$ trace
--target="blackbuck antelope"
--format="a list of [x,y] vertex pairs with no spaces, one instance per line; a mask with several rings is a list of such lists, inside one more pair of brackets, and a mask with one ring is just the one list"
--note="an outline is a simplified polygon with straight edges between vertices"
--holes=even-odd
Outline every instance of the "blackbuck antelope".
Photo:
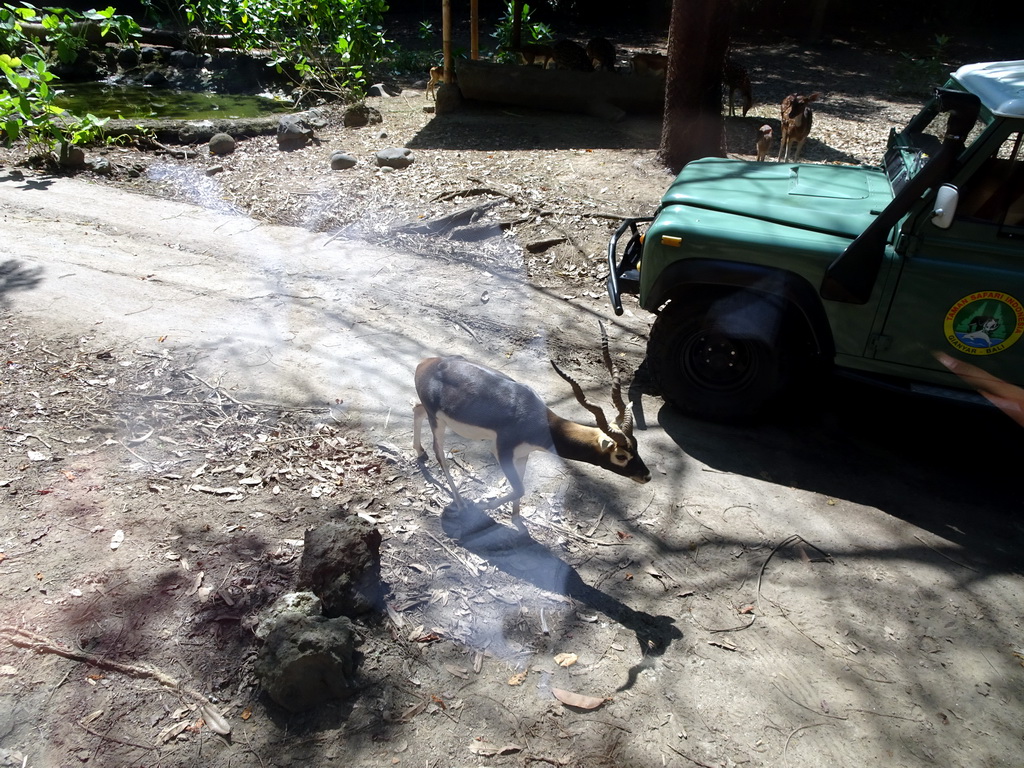
[[433,436],[433,449],[457,506],[462,506],[462,499],[448,469],[444,451],[444,438],[447,427],[466,439],[487,440],[511,487],[510,493],[483,504],[482,509],[493,509],[511,501],[513,519],[519,518],[521,499],[525,491],[523,479],[529,454],[534,451],[547,451],[567,459],[589,463],[642,483],[650,481],[650,472],[638,454],[630,408],[622,399],[619,374],[611,359],[606,336],[602,326],[602,349],[605,365],[612,377],[612,399],[618,411],[615,421],[610,424],[600,406],[590,403],[579,384],[551,361],[555,371],[570,384],[579,403],[593,414],[598,426],[587,426],[562,418],[549,409],[534,390],[493,369],[458,356],[425,358],[415,369],[415,386],[421,402],[414,407],[414,448],[420,461],[427,456],[420,439],[422,420],[427,417]]

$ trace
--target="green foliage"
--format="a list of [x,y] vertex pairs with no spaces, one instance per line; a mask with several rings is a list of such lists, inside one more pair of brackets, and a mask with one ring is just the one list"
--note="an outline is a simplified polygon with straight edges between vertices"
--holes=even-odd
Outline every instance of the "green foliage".
[[[511,49],[513,42],[512,37],[515,17],[513,1],[508,0],[506,6],[504,14],[499,20],[495,29],[491,35],[497,42],[498,53],[496,57],[498,61],[514,60],[516,55]],[[524,1],[521,13],[521,43],[526,44],[550,43],[554,37],[553,31],[547,24],[531,21],[532,9]]]
[[365,87],[369,68],[386,50],[387,44],[382,25],[383,17],[388,8],[386,0],[239,0],[232,2],[217,0],[183,0],[187,23],[199,26],[209,33],[226,33],[232,36],[234,47],[244,50],[265,49],[273,52],[272,65],[282,72],[295,73],[305,90],[339,92],[349,89],[360,90]]
[[[52,154],[59,146],[61,155],[65,157],[70,146],[94,141],[100,134],[105,121],[89,113],[83,117],[71,114],[55,104],[56,91],[51,84],[55,77],[47,66],[46,47],[50,47],[61,61],[74,61],[85,42],[87,24],[97,24],[102,37],[112,32],[121,42],[139,34],[138,25],[129,17],[117,15],[113,8],[83,13],[61,8],[38,9],[26,2],[18,6],[6,4],[0,7],[0,119],[6,143],[24,139],[30,149]],[[25,23],[39,23],[46,32],[42,41],[24,32]]]

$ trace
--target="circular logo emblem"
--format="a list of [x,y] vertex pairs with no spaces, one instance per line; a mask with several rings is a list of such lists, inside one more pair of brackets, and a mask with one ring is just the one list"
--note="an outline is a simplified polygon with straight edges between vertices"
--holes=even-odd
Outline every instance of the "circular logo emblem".
[[945,317],[944,330],[947,341],[961,352],[973,355],[984,355],[998,353],[1013,345],[1024,333],[1024,305],[1008,294],[997,291],[984,291],[967,295],[952,306]]

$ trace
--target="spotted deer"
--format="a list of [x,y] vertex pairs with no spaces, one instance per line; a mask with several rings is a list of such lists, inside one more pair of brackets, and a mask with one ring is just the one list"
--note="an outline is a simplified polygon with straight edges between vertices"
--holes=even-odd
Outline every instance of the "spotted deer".
[[420,437],[423,418],[428,420],[432,434],[434,452],[457,506],[463,506],[463,500],[449,471],[444,450],[445,432],[449,428],[464,439],[487,440],[511,488],[510,492],[483,504],[481,509],[495,509],[511,501],[513,520],[519,520],[521,499],[525,492],[524,477],[528,456],[535,451],[546,451],[566,459],[588,463],[642,483],[650,481],[650,472],[638,454],[630,406],[623,401],[619,373],[610,356],[606,332],[602,324],[602,352],[605,365],[612,378],[612,400],[618,410],[615,420],[610,422],[600,406],[590,403],[579,384],[552,361],[553,368],[571,387],[578,402],[594,416],[597,426],[587,426],[556,415],[533,389],[493,369],[458,356],[427,358],[420,362],[415,371],[415,386],[420,402],[414,406],[414,448],[420,462],[427,458]]
[[555,54],[551,45],[533,43],[531,44],[523,44],[513,50],[517,55],[519,62],[524,65],[531,65],[539,64],[541,68],[547,68],[549,62]]
[[781,106],[781,130],[780,147],[778,161],[787,163],[790,159],[790,150],[795,145],[792,161],[797,163],[804,144],[810,132],[813,121],[813,111],[810,104],[820,98],[820,94],[816,92],[809,95],[797,94],[791,94],[784,99]]
[[665,77],[667,66],[667,56],[659,53],[647,53],[641,52],[633,54],[631,58],[631,65],[633,73],[639,75],[661,77]]
[[764,161],[771,150],[773,139],[773,130],[770,125],[764,124],[758,130],[756,142],[756,153],[757,161]]
[[443,67],[439,66],[430,67],[429,74],[429,81],[425,93],[425,98],[430,97],[434,97],[436,100],[435,87],[436,85],[443,81]]
[[723,68],[723,81],[728,92],[728,104],[729,116],[735,116],[735,96],[738,91],[742,103],[741,107],[744,118],[753,104],[752,90],[750,80],[746,69],[731,58],[726,57]]
[[552,59],[557,69],[564,69],[589,72],[594,70],[593,64],[584,47],[572,40],[562,39],[553,44],[552,51]]
[[605,38],[598,37],[590,39],[586,47],[586,53],[589,58],[595,70],[614,72],[616,68],[616,50],[614,44]]

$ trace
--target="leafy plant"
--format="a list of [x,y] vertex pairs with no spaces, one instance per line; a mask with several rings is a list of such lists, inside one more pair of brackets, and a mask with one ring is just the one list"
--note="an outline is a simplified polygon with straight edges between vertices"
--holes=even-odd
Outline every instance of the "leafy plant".
[[308,91],[328,91],[339,93],[347,89],[362,90],[366,85],[369,66],[384,54],[388,42],[384,35],[382,24],[384,13],[389,9],[386,0],[244,0],[225,4],[218,0],[185,0],[183,8],[189,24],[202,26],[208,33],[225,33],[231,35],[235,47],[244,50],[267,49],[273,52],[271,64],[281,72],[295,76],[301,89]]
[[123,39],[138,33],[138,25],[128,17],[116,15],[112,7],[100,12],[90,11],[85,14],[64,9],[48,9],[42,12],[27,3],[19,6],[6,4],[0,7],[0,101],[0,113],[5,141],[9,143],[22,139],[32,151],[39,150],[51,154],[59,149],[61,158],[66,160],[70,146],[91,142],[98,137],[106,120],[89,114],[82,117],[69,113],[54,102],[58,92],[51,84],[56,77],[49,69],[43,44],[25,32],[24,23],[40,23],[47,34],[43,42],[51,44],[62,61],[73,61],[85,40],[85,23],[99,22],[101,36],[112,30]]
[[[497,42],[498,53],[496,57],[499,61],[515,58],[515,53],[511,50],[513,43],[513,30],[515,17],[514,4],[508,0],[504,14],[499,20],[495,29],[491,35]],[[546,44],[555,38],[552,29],[546,24],[542,22],[532,22],[531,18],[533,11],[528,4],[523,3],[521,15],[521,43],[530,44]]]

